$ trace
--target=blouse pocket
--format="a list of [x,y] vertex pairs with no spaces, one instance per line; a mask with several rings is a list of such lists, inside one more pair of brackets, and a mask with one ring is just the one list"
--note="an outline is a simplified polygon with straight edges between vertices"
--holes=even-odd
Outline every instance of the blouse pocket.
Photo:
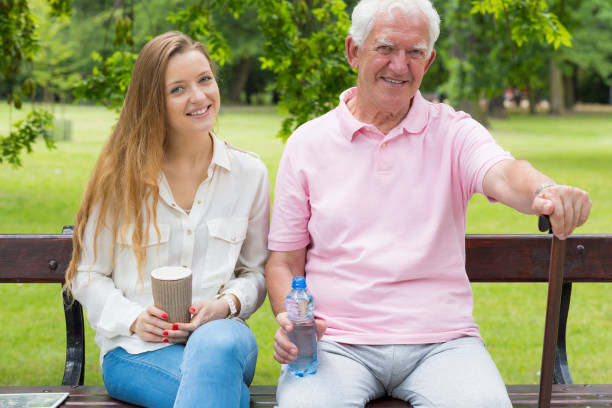
[[231,218],[216,218],[207,221],[208,233],[208,237],[206,254],[205,269],[202,279],[201,286],[205,293],[204,298],[211,299],[215,297],[222,285],[232,278],[236,263],[246,236],[248,221],[248,217],[233,217]]
[[124,235],[118,233],[118,248],[117,248],[113,278],[117,287],[125,292],[140,291],[150,287],[150,274],[152,270],[158,267],[167,265],[169,257],[169,248],[170,226],[166,224],[158,224],[160,235],[158,240],[157,230],[150,224],[148,238],[145,244],[145,261],[141,270],[143,278],[142,283],[138,278],[137,261],[131,240],[131,237],[134,230],[134,225],[130,224]]

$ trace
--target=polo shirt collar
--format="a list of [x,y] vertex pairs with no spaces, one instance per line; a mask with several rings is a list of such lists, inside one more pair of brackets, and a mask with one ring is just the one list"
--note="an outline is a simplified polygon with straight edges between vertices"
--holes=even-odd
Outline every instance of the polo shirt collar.
[[408,113],[396,128],[403,128],[404,131],[409,134],[416,134],[421,132],[425,127],[428,121],[428,107],[427,102],[418,90],[413,98],[412,104]]
[[[412,134],[416,134],[421,132],[426,126],[428,119],[428,109],[427,102],[418,90],[412,100],[411,108],[408,113],[400,123],[392,130],[388,133],[394,133],[395,129],[401,129],[403,133]],[[347,100],[355,96],[357,88],[353,87],[344,91],[340,96],[340,101],[337,112],[341,131],[344,136],[351,142],[356,133],[363,128],[371,125],[361,122],[354,117],[346,104]]]
[[358,88],[354,87],[346,90],[339,97],[340,101],[337,112],[341,134],[347,138],[350,143],[355,135],[360,130],[368,125],[356,119],[350,111],[346,103],[346,101],[355,96],[357,89]]

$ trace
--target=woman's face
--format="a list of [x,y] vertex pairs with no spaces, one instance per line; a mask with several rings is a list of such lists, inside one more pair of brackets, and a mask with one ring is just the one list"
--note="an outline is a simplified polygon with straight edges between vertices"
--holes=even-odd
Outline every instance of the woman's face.
[[175,55],[170,58],[166,69],[165,80],[166,104],[166,116],[170,136],[179,135],[191,136],[203,132],[207,134],[215,124],[220,105],[220,99],[219,90],[209,62],[202,52],[194,49]]

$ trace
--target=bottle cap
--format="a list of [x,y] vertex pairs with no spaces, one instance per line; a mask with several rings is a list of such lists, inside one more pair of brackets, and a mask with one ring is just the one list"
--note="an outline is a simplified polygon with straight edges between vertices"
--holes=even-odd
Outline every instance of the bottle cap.
[[304,277],[302,276],[295,276],[297,277],[293,277],[292,284],[292,288],[295,289],[305,289],[306,287],[306,282]]

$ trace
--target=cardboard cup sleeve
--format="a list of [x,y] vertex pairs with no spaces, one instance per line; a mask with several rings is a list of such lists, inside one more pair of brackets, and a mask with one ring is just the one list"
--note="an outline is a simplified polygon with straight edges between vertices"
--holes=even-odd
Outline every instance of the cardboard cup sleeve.
[[192,273],[189,268],[168,266],[154,269],[151,273],[152,289],[155,306],[167,313],[168,317],[167,321],[171,323],[188,323],[191,319],[191,315],[189,311],[192,301]]

